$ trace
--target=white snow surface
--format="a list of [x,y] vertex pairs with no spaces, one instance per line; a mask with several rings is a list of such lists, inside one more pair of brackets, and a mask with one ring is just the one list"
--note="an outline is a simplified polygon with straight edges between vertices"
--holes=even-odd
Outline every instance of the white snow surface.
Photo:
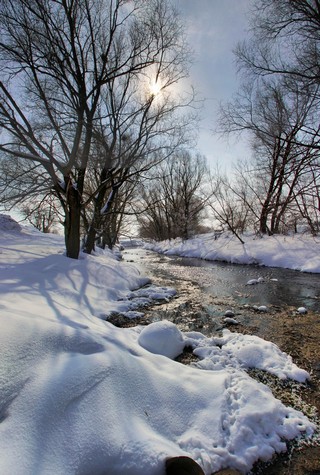
[[[77,475],[109,473],[113,475],[165,475],[165,459],[172,456],[187,455],[196,460],[208,474],[227,466],[246,472],[258,458],[267,460],[276,452],[285,450],[285,440],[313,434],[314,426],[302,413],[283,405],[266,386],[251,379],[245,371],[247,367],[262,368],[282,378],[289,377],[301,382],[310,376],[305,371],[296,367],[289,356],[281,352],[277,346],[258,338],[225,331],[222,337],[207,338],[200,333],[182,333],[170,322],[160,321],[149,327],[117,328],[101,318],[112,311],[132,311],[131,292],[148,282],[135,268],[116,259],[111,252],[82,257],[78,260],[67,259],[63,253],[63,238],[10,224],[2,215],[0,222],[1,311],[0,358],[0,475]],[[184,345],[191,345],[202,359],[196,366],[185,366],[171,359]]]
[[[169,255],[177,255],[187,257],[194,257],[209,260],[215,260],[228,262],[238,264],[255,264],[273,267],[280,267],[307,272],[316,273],[320,273],[320,238],[304,234],[299,234],[288,236],[279,235],[259,237],[252,233],[248,233],[242,236],[245,243],[243,244],[231,233],[226,232],[218,237],[214,233],[210,233],[198,236],[186,241],[179,239],[169,241],[146,243],[145,247],[152,250]],[[253,279],[248,285],[257,284],[260,282]]]
[[184,338],[182,334],[175,324],[169,321],[164,321],[160,322],[154,322],[144,328],[141,332],[138,339],[139,344],[144,348],[150,351],[150,352],[165,356],[169,358],[174,359],[182,353],[185,346]]

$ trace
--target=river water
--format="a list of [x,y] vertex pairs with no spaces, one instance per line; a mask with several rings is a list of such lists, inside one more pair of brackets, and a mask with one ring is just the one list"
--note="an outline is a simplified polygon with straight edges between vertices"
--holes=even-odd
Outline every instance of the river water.
[[[311,274],[287,269],[223,263],[219,262],[205,261],[201,259],[165,256],[139,248],[133,248],[124,250],[124,259],[133,262],[157,284],[183,288],[184,281],[187,288],[192,283],[198,286],[205,295],[227,302],[232,302],[243,305],[272,306],[304,307],[315,312],[320,312],[320,274]],[[249,280],[263,278],[263,282],[253,285],[247,285]]]

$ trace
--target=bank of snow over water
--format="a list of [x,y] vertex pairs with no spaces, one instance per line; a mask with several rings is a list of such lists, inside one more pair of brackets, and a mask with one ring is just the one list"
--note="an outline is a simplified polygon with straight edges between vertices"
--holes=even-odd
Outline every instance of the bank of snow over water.
[[[277,452],[285,449],[284,440],[313,434],[314,425],[301,413],[285,406],[275,398],[267,387],[251,379],[245,371],[247,367],[258,367],[284,378],[289,377],[303,382],[310,375],[295,366],[290,357],[263,340],[226,332],[222,337],[207,338],[199,333],[181,333],[171,322],[161,321],[146,327],[139,326],[128,329],[118,329],[101,318],[112,311],[132,311],[134,290],[148,281],[133,267],[118,261],[110,252],[99,255],[83,256],[77,261],[64,257],[62,238],[17,227],[2,216],[0,223],[1,306],[0,359],[0,475],[76,475],[109,473],[115,475],[164,475],[166,457],[182,455],[192,456],[202,467],[207,475],[225,466],[241,469],[245,473],[258,458],[267,459]],[[185,345],[192,346],[201,359],[197,366],[186,367],[172,359]]]
[[255,264],[273,267],[281,267],[305,272],[320,273],[320,238],[307,235],[302,235],[284,236],[280,235],[259,237],[254,234],[249,234],[242,236],[245,243],[243,244],[233,235],[229,233],[224,233],[218,237],[214,234],[210,233],[208,234],[200,235],[184,242],[180,239],[165,241],[158,243],[154,242],[145,244],[145,248],[169,255],[175,255],[228,262],[238,264]]

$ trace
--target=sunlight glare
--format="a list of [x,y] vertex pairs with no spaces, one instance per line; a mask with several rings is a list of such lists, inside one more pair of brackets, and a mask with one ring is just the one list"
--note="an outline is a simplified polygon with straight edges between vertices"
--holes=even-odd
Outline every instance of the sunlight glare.
[[150,82],[149,88],[150,90],[151,95],[155,96],[159,94],[161,92],[162,86],[159,80],[158,81],[154,81]]

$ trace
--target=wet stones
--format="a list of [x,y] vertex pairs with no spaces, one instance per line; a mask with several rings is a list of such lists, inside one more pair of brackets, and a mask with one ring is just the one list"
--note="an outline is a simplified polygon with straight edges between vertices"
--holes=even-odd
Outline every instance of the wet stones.
[[226,310],[224,314],[226,316],[224,317],[229,317],[231,318],[235,316],[235,314],[232,310],[228,309],[229,310]]

